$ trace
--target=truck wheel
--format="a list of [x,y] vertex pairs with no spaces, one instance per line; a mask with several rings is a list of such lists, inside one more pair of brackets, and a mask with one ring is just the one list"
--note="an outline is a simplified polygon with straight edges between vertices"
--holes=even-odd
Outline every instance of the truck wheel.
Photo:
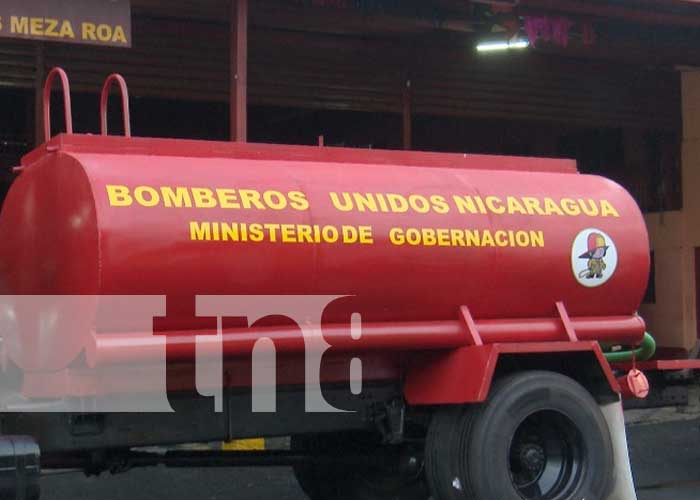
[[573,500],[605,498],[611,485],[613,474],[613,452],[608,428],[596,402],[584,388],[568,377],[553,372],[531,371],[509,376],[495,383],[485,404],[439,410],[432,420],[426,442],[426,475],[435,500]]
[[443,408],[435,412],[431,420],[426,439],[425,460],[425,473],[428,486],[434,500],[456,500],[465,498],[462,490],[458,471],[456,466],[462,453],[461,448],[457,443],[460,432],[468,432],[473,410],[470,406]]
[[311,500],[427,500],[429,495],[422,468],[422,457],[411,456],[403,460],[389,458],[385,466],[343,465],[343,457],[354,453],[367,454],[375,450],[378,454],[384,451],[381,446],[372,443],[368,436],[346,435],[342,436],[301,436],[292,438],[291,449],[338,457],[338,463],[330,462],[325,463],[311,462],[293,467],[295,476],[301,488]]

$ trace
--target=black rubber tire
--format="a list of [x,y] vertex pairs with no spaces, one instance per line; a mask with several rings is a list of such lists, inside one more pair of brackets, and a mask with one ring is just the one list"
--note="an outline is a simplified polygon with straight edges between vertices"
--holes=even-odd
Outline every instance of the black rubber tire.
[[453,487],[454,479],[458,477],[457,464],[461,449],[453,444],[459,439],[461,426],[468,425],[471,420],[472,406],[456,406],[447,408],[442,408],[436,411],[431,420],[426,439],[425,456],[425,470],[427,484],[434,500],[458,500],[460,492]]
[[[612,445],[607,425],[597,403],[585,389],[572,379],[557,373],[544,371],[529,371],[508,376],[494,383],[488,400],[484,404],[439,409],[433,417],[426,440],[425,465],[427,480],[435,500],[528,500],[535,497],[544,500],[604,499],[612,484],[614,466]],[[571,452],[571,461],[562,460],[560,477],[547,471],[547,478],[556,477],[549,490],[534,492],[517,490],[537,482],[524,483],[515,478],[523,472],[514,472],[513,447],[522,441],[518,437],[536,425],[543,429],[542,422],[548,423],[551,418],[555,441],[560,438],[562,450]]]
[[[293,466],[294,474],[302,490],[312,500],[428,500],[429,493],[422,471],[416,478],[399,478],[375,469],[357,468],[334,464],[320,464],[311,462],[307,464]],[[320,435],[318,436],[300,436],[292,438],[291,449],[331,455],[342,455],[351,446],[358,446],[351,435]]]

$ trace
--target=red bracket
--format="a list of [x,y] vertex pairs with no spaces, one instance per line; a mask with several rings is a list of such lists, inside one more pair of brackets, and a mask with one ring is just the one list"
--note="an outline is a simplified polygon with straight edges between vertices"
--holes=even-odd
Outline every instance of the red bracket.
[[579,342],[567,311],[562,301],[556,301],[556,307],[568,337],[568,340],[572,342]]
[[48,74],[44,85],[43,94],[44,141],[47,142],[51,137],[50,105],[51,101],[51,87],[55,76],[58,75],[61,81],[62,85],[64,105],[66,133],[73,134],[72,117],[72,112],[69,81],[66,73],[61,67],[54,67]]
[[131,137],[129,97],[127,85],[125,79],[120,75],[115,73],[108,76],[106,79],[102,89],[100,103],[100,113],[101,135],[105,136],[108,135],[107,116],[107,112],[109,92],[111,86],[113,82],[117,82],[121,93],[122,102],[123,120],[124,136]]
[[460,306],[460,315],[462,320],[465,324],[467,328],[468,336],[469,334],[470,345],[480,346],[484,345],[482,339],[477,329],[476,324],[470,311],[467,306]]

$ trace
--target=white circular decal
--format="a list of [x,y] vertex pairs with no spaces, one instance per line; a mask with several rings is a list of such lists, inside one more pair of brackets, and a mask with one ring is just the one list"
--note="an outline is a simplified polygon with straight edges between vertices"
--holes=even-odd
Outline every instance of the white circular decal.
[[575,277],[580,284],[587,287],[597,287],[607,282],[616,270],[618,259],[617,249],[613,240],[607,233],[595,228],[586,228],[575,237],[572,247],[571,260],[572,269]]

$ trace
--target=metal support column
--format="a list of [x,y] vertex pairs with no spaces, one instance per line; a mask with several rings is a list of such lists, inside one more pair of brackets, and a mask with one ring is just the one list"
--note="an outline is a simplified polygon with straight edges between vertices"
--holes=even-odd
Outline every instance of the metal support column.
[[404,90],[403,97],[403,149],[408,150],[412,149],[412,114],[411,91],[411,81],[407,80]]
[[248,47],[248,0],[231,0],[230,41],[230,139],[234,141],[247,142],[247,69]]

